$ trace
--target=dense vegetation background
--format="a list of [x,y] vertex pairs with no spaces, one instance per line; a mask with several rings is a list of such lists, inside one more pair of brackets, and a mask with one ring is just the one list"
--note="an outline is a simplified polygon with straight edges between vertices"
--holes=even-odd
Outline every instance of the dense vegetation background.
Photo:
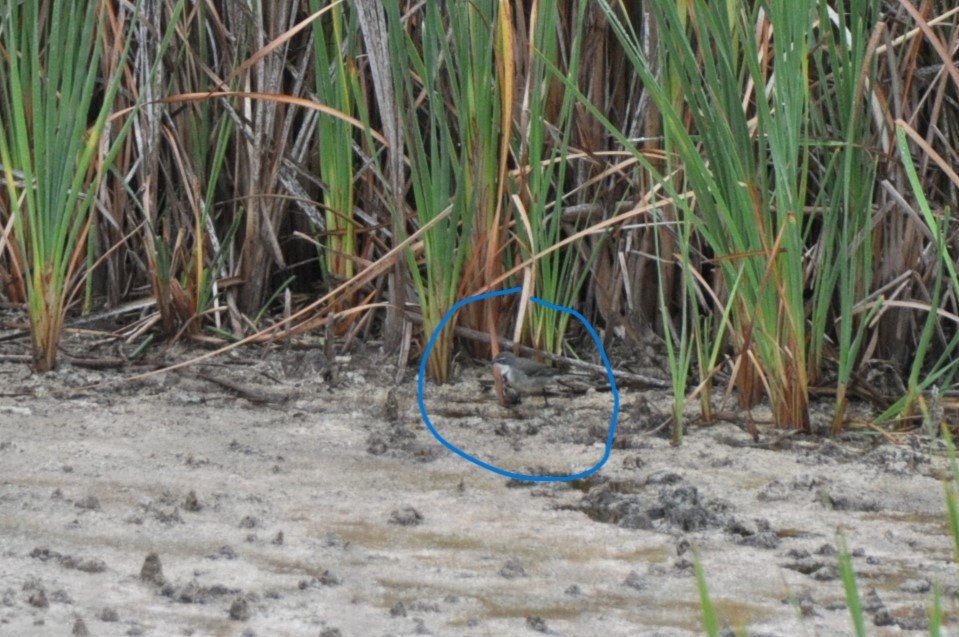
[[0,23],[0,300],[28,309],[35,370],[52,368],[66,317],[126,308],[124,336],[133,351],[151,334],[205,341],[273,341],[318,332],[330,339],[382,338],[404,362],[419,355],[434,328],[456,302],[484,292],[521,285],[522,294],[465,306],[444,329],[427,363],[432,378],[445,380],[455,346],[489,357],[489,340],[453,339],[456,327],[558,353],[571,348],[580,330],[568,316],[529,302],[531,296],[576,309],[626,350],[655,334],[665,345],[676,397],[677,437],[684,401],[697,396],[708,419],[712,385],[728,384],[746,407],[768,397],[779,424],[805,428],[812,392],[836,394],[834,429],[841,429],[851,395],[874,401],[885,419],[917,417],[935,427],[955,374],[958,314],[954,216],[959,186],[959,9],[946,0],[911,1],[487,0],[456,2],[157,0],[137,2],[39,0],[5,5]]

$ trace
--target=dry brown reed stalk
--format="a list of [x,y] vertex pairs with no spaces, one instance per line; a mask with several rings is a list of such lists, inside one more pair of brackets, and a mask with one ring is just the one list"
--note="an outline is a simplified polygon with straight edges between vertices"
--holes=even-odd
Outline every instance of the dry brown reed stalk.
[[[959,129],[947,123],[959,116],[959,110],[948,96],[959,84],[955,63],[947,53],[938,33],[943,33],[955,47],[957,11],[945,11],[945,3],[923,3],[922,14],[907,0],[901,0],[899,14],[888,16],[889,35],[880,49],[883,75],[888,81],[882,92],[887,130],[891,132],[893,119],[927,122],[922,136],[927,150],[941,147],[946,154],[954,153],[959,144]],[[910,188],[902,170],[894,161],[880,164],[881,175],[894,190],[884,189],[878,193],[881,224],[876,225],[881,248],[880,257],[876,261],[876,283],[882,285],[908,274],[917,281],[927,281],[930,273],[920,257],[929,247],[928,236],[922,229],[922,222],[911,210],[911,205],[891,194],[909,192]],[[921,314],[905,310],[883,313],[876,327],[874,357],[906,366],[914,357]],[[951,198],[942,184],[943,172],[937,170],[928,153],[923,152],[919,157],[918,173],[928,193],[942,192],[941,201]],[[901,300],[910,300],[916,292],[922,294],[920,287],[911,286],[900,291]],[[951,13],[953,21],[948,30],[943,31],[943,22]],[[904,28],[911,24],[917,26],[902,35],[897,32],[898,25]]]

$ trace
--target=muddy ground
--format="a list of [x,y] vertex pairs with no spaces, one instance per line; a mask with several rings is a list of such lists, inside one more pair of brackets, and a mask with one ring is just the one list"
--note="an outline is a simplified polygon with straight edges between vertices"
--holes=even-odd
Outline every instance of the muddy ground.
[[[940,480],[949,476],[942,442],[913,434],[896,437],[896,445],[868,428],[852,426],[842,439],[790,435],[761,422],[768,417],[757,409],[758,443],[735,421],[692,427],[682,445],[674,448],[657,428],[665,420],[670,397],[662,390],[625,389],[611,458],[599,472],[584,480],[534,483],[512,480],[471,464],[442,446],[423,425],[416,397],[416,368],[391,390],[395,369],[376,351],[328,364],[319,350],[263,352],[251,349],[139,380],[103,385],[146,369],[94,370],[65,363],[55,372],[38,378],[19,362],[0,363],[0,635],[376,636],[445,635],[685,636],[703,634],[692,560],[698,551],[721,623],[753,636],[850,635],[853,631],[837,570],[837,532],[846,538],[860,586],[870,635],[925,635],[935,584],[943,589],[948,634],[955,634],[956,569]],[[489,368],[463,363],[449,386],[426,386],[425,404],[432,423],[451,444],[499,468],[525,474],[568,476],[591,468],[603,457],[612,409],[610,392],[555,390],[546,407],[533,396],[514,409],[501,408],[488,390]],[[829,404],[814,405],[819,428],[829,421]]]

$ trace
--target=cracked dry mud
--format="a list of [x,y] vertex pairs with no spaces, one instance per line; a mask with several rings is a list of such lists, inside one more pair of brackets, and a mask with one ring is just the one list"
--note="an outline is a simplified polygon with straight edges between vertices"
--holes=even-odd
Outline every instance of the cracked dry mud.
[[[331,377],[301,356],[250,352],[204,366],[199,374],[166,373],[136,382],[89,387],[121,375],[65,367],[49,376],[32,377],[22,365],[0,363],[0,635],[388,636],[447,635],[685,636],[703,634],[692,563],[699,554],[721,622],[752,636],[852,635],[837,567],[837,531],[846,537],[872,636],[925,634],[935,585],[941,586],[947,617],[944,635],[955,631],[956,572],[940,480],[949,475],[941,442],[908,435],[896,446],[864,430],[840,440],[795,436],[763,427],[760,445],[733,423],[692,428],[679,448],[653,432],[670,400],[665,393],[625,390],[611,458],[599,473],[573,482],[534,483],[507,479],[471,464],[438,444],[420,420],[413,368],[392,393],[385,388],[394,372],[380,357],[342,362]],[[448,442],[497,467],[532,475],[569,475],[589,469],[603,456],[611,412],[609,393],[551,396],[548,409],[532,399],[512,411],[501,408],[480,386],[487,370],[474,367],[445,387],[427,387],[425,401],[433,423]]]

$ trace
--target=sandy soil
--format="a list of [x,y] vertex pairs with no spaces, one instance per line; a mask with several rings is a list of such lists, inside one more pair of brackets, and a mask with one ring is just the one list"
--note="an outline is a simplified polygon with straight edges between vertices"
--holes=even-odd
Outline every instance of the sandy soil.
[[[130,374],[69,366],[43,377],[31,376],[24,364],[0,363],[0,635],[161,635],[274,636],[527,635],[680,636],[703,634],[692,561],[698,551],[721,621],[752,636],[852,635],[837,567],[837,531],[847,538],[872,635],[924,635],[935,583],[945,592],[948,634],[955,634],[956,567],[945,517],[942,478],[948,475],[941,443],[911,435],[896,446],[865,430],[838,440],[793,436],[762,425],[759,444],[734,423],[693,428],[679,448],[653,431],[664,419],[666,394],[625,389],[612,457],[598,474],[576,482],[533,483],[510,480],[469,463],[440,445],[422,423],[416,399],[416,369],[390,390],[394,370],[381,357],[342,359],[330,366],[315,352],[260,354],[252,349],[178,372],[112,385],[90,386]],[[611,411],[610,393],[556,393],[546,409],[535,397],[508,411],[482,389],[489,370],[465,365],[453,384],[426,389],[425,403],[432,422],[448,441],[497,467],[529,474],[567,475],[591,468],[603,455]]]

